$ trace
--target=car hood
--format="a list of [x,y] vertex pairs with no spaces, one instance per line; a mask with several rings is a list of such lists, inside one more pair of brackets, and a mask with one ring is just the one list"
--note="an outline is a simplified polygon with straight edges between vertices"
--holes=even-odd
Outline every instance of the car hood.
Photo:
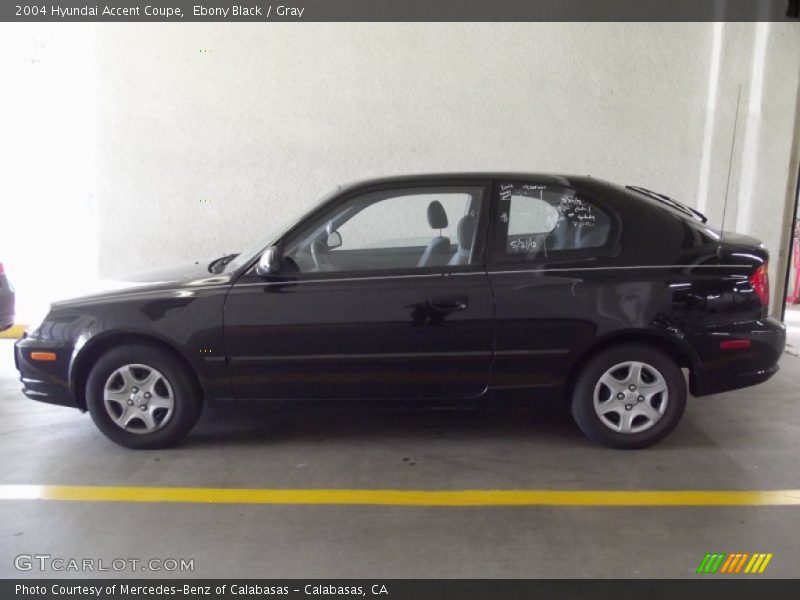
[[129,294],[168,292],[184,293],[203,286],[230,284],[233,277],[229,274],[213,274],[208,272],[208,264],[214,259],[210,258],[136,273],[113,279],[99,281],[82,295],[58,300],[53,302],[53,306],[65,306],[109,298],[123,297]]

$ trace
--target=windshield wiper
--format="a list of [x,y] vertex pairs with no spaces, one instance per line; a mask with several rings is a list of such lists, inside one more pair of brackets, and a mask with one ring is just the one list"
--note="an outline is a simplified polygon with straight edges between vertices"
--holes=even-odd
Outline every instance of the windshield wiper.
[[667,196],[639,186],[626,186],[626,188],[637,192],[647,196],[653,199],[661,202],[703,223],[707,223],[707,217],[700,212],[673,199]]
[[208,267],[208,271],[215,274],[220,273],[228,263],[238,256],[238,253],[234,253],[232,254],[228,254],[221,257],[213,260],[209,263]]

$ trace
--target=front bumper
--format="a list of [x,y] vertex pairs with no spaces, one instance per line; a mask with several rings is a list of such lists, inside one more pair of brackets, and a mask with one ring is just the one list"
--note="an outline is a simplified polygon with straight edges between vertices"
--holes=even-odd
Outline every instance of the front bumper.
[[[694,344],[701,359],[700,365],[692,370],[689,381],[692,395],[701,396],[719,393],[751,386],[764,382],[778,371],[778,362],[785,349],[786,337],[786,329],[782,323],[772,318],[758,320],[711,328],[695,337]],[[746,340],[750,342],[750,347],[742,349],[722,350],[721,343],[728,340]]]
[[[20,379],[23,385],[22,391],[28,397],[35,400],[65,406],[79,408],[70,390],[69,381],[69,369],[73,348],[56,342],[38,340],[28,337],[24,337],[15,343],[15,365],[20,374]],[[32,352],[54,352],[57,360],[51,361],[39,361],[31,358]]]

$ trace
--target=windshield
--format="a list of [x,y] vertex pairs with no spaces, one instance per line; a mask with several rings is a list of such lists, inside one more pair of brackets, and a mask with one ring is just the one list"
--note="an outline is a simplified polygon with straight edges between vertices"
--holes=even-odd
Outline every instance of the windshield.
[[226,265],[222,272],[230,273],[246,265],[258,257],[264,249],[274,244],[285,232],[296,224],[308,214],[330,199],[336,193],[342,188],[338,186],[335,190],[325,195],[309,210],[300,214],[293,212],[288,214],[276,224],[274,224],[269,228],[268,233],[264,235],[259,243],[237,256]]

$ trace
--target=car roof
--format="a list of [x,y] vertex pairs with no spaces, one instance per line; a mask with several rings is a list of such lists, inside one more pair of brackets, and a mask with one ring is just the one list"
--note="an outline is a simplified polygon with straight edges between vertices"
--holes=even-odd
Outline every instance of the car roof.
[[340,186],[340,190],[344,191],[367,186],[391,184],[423,183],[447,180],[493,180],[497,179],[526,181],[533,180],[546,183],[567,185],[584,181],[590,181],[596,183],[607,183],[604,181],[588,176],[545,173],[517,172],[444,172],[442,173],[424,173],[389,176],[352,182]]
[[693,223],[698,222],[691,214],[677,209],[662,201],[657,201],[647,193],[637,192],[632,188],[587,175],[500,171],[487,171],[485,172],[454,172],[409,174],[361,180],[342,185],[334,192],[335,195],[373,186],[382,186],[435,183],[444,181],[455,182],[483,181],[492,180],[519,181],[523,182],[530,181],[546,184],[567,186],[597,192],[601,187],[606,193],[606,200],[611,196],[614,201],[625,205],[634,202],[640,205],[644,205],[661,212],[665,211],[682,217]]

